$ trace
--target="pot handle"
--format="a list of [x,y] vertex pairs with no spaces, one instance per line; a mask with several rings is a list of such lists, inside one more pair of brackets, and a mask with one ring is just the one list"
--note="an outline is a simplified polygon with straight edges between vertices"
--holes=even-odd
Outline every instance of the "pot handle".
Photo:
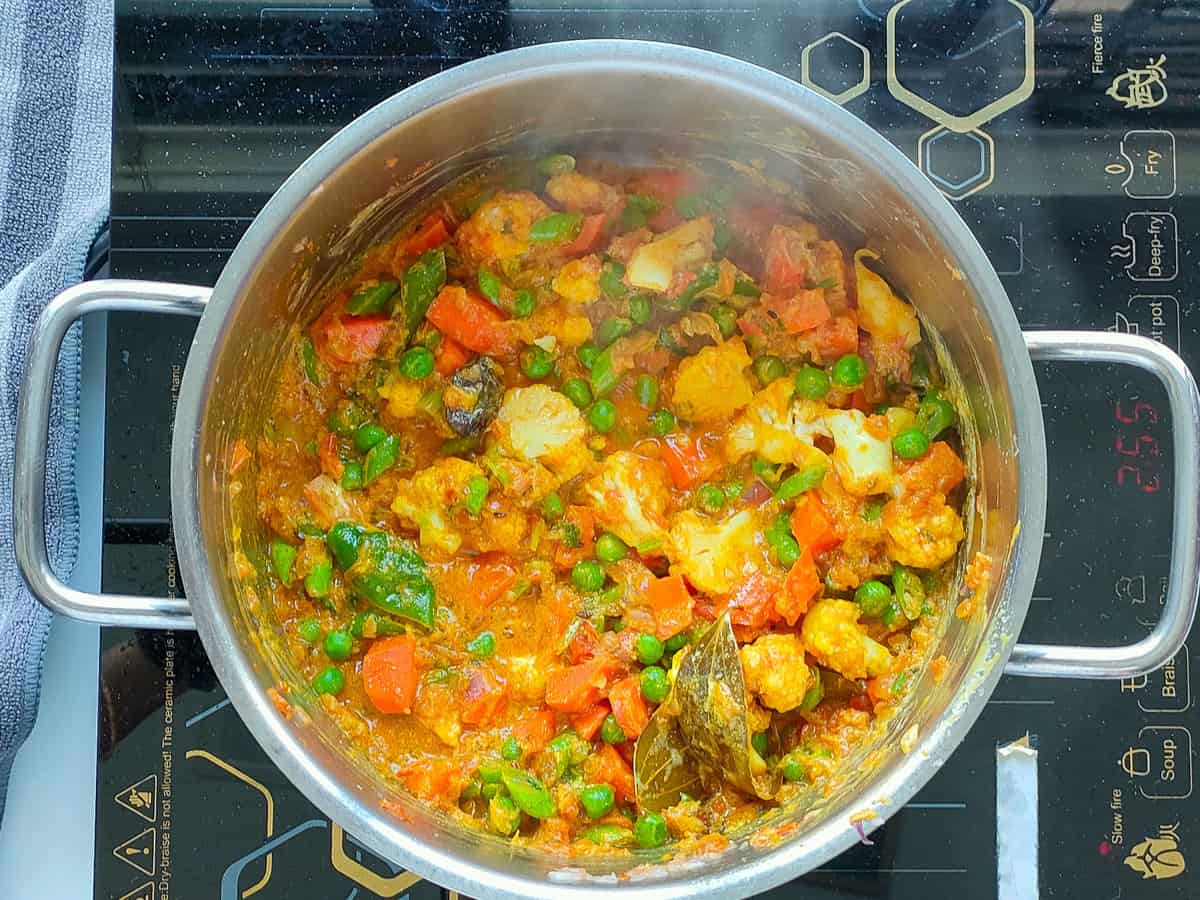
[[1197,606],[1200,523],[1200,503],[1197,492],[1200,475],[1200,397],[1194,377],[1180,357],[1159,343],[1140,336],[1103,332],[1077,331],[1040,331],[1023,333],[1031,357],[1038,360],[1114,363],[1134,366],[1155,374],[1167,390],[1173,425],[1174,481],[1173,541],[1167,593],[1159,621],[1148,635],[1133,644],[1109,647],[1092,647],[1065,645],[1016,644],[1005,670],[1008,674],[1035,676],[1119,679],[1148,673],[1162,666],[1179,651],[1191,628]]
[[34,595],[52,611],[76,619],[103,625],[119,625],[133,628],[194,629],[187,601],[183,598],[160,598],[113,594],[94,594],[72,588],[55,575],[49,562],[44,527],[45,505],[44,491],[49,419],[54,373],[61,344],[68,328],[80,317],[92,312],[125,311],[200,316],[212,291],[203,287],[153,282],[114,279],[86,282],[67,289],[50,302],[38,318],[30,342],[28,359],[20,391],[16,426],[13,535],[17,560],[24,578]]

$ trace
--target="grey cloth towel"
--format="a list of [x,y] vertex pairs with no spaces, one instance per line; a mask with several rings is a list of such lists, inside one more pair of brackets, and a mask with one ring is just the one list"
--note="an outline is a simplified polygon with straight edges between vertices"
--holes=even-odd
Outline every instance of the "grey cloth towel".
[[[0,197],[0,393],[0,812],[2,816],[12,759],[32,727],[36,715],[43,655],[50,617],[24,586],[15,560],[10,521],[23,511],[13,509],[12,473],[18,393],[33,324],[47,302],[82,276],[87,251],[106,214],[109,198],[113,34],[113,0],[0,0]],[[74,481],[74,455],[77,431],[80,346],[77,327],[65,340],[56,377],[47,466],[47,537],[51,560],[61,577],[74,567],[78,544],[78,509]]]

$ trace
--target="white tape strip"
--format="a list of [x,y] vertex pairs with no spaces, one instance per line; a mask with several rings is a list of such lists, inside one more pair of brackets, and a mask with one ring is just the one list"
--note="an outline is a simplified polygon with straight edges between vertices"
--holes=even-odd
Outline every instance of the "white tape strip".
[[1032,747],[1028,734],[1017,741],[997,748],[996,815],[998,900],[1038,900],[1038,809],[1037,750]]

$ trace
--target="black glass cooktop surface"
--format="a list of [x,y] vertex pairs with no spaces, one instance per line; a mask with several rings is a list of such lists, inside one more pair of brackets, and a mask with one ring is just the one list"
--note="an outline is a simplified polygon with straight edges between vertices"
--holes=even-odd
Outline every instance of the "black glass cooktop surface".
[[[1148,335],[1200,363],[1195,245],[1200,214],[1200,3],[943,0],[707,3],[619,0],[602,4],[461,2],[242,3],[117,0],[111,274],[211,284],[249,221],[288,173],[336,129],[389,94],[441,69],[503,49],[552,40],[607,36],[666,40],[718,50],[772,68],[825,94],[885,133],[950,197],[989,255],[1025,328],[1106,329]],[[915,799],[865,842],[769,897],[1024,898],[1021,879],[997,876],[1006,866],[1032,873],[1044,898],[1200,897],[1200,818],[1194,801],[1190,649],[1160,671],[1121,683],[1004,678],[966,742]],[[108,630],[102,641],[95,897],[106,900],[441,897],[444,892],[376,858],[312,807],[271,765],[231,709],[194,635]],[[1113,643],[1145,634],[1162,604],[1171,543],[1171,426],[1162,390],[1148,378],[1103,366],[1037,366],[1049,448],[1049,505],[1042,561],[1024,641]],[[124,314],[109,318],[103,587],[111,591],[180,592],[169,526],[168,455],[171,418],[193,322]],[[1037,750],[1037,818],[1014,822],[997,813],[997,748],[1027,735]],[[1010,859],[1006,834],[1026,850]]]

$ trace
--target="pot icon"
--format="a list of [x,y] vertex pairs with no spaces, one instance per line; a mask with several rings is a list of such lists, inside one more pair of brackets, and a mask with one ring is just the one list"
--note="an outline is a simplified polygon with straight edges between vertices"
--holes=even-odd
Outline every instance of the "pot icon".
[[1121,757],[1120,768],[1132,777],[1139,777],[1147,775],[1150,770],[1150,754],[1147,749],[1130,747]]

